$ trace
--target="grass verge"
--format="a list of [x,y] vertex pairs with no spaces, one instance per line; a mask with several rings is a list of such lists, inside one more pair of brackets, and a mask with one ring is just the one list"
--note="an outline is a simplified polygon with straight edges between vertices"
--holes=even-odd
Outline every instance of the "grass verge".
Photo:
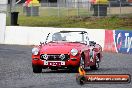
[[[40,27],[59,27],[70,28],[68,27],[77,28],[82,28],[97,29],[119,29],[128,30],[132,30],[132,15],[125,17],[119,17],[115,16],[111,17],[104,17],[100,18],[94,17],[77,17],[73,16],[69,17],[53,17],[55,16],[47,17],[49,16],[45,17],[32,17],[20,16],[18,20],[18,24],[21,26],[32,26],[37,27],[35,26]],[[9,27],[9,18],[7,18],[7,24]]]

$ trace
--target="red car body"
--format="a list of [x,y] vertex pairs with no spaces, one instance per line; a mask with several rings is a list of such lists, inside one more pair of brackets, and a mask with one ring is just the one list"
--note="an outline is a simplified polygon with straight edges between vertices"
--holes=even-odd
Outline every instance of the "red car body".
[[[37,49],[35,50],[39,50],[38,51],[37,55],[32,53],[32,62],[33,72],[38,73],[42,71],[42,69],[49,68],[53,70],[62,69],[75,69],[79,67],[81,62],[83,63],[83,67],[85,68],[90,66],[92,70],[93,69],[98,69],[97,64],[99,67],[99,62],[101,61],[102,55],[102,47],[98,44],[93,44],[94,42],[91,43],[94,45],[88,44],[77,42],[72,42],[58,41],[52,42],[54,41],[50,41],[50,42],[33,47]],[[80,32],[84,33],[82,32],[84,31],[79,31]],[[79,32],[77,31],[75,31],[75,32]],[[75,54],[77,55],[74,55]]]

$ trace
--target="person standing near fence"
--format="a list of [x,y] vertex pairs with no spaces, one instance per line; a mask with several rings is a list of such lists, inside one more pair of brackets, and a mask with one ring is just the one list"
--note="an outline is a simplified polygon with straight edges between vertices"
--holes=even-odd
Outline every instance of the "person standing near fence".
[[90,0],[89,3],[91,4],[90,9],[91,10],[93,10],[93,5],[95,4],[96,0]]

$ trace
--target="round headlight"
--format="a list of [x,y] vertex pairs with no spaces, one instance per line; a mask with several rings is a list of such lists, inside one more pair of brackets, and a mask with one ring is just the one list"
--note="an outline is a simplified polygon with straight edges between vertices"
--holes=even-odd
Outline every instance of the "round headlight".
[[33,56],[34,55],[38,55],[39,51],[39,49],[37,48],[33,48],[32,51]]
[[72,49],[71,52],[72,55],[75,56],[78,54],[78,50],[76,49]]

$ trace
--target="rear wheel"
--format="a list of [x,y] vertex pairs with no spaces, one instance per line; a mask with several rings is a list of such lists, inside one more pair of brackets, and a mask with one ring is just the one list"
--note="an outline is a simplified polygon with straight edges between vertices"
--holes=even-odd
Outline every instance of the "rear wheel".
[[90,69],[94,70],[98,70],[99,68],[99,59],[96,55],[96,58],[95,65],[91,66],[90,65]]
[[33,71],[35,73],[41,73],[42,72],[42,68],[38,66],[32,65]]

